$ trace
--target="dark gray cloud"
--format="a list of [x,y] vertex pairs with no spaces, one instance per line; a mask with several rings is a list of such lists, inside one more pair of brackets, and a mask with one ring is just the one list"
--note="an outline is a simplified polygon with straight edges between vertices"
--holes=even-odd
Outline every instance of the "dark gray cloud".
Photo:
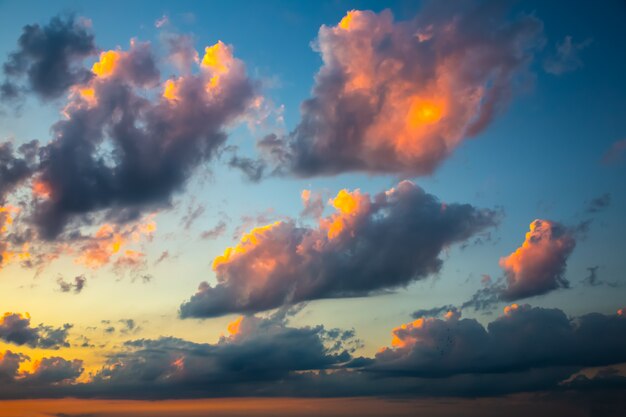
[[444,204],[409,181],[404,181],[395,188],[371,197],[358,191],[341,191],[333,201],[336,212],[328,217],[320,219],[318,228],[299,227],[293,220],[281,221],[254,229],[243,237],[237,248],[230,248],[212,262],[219,283],[214,287],[204,282],[190,300],[180,306],[181,317],[212,317],[234,312],[261,311],[292,303],[323,298],[362,296],[402,287],[439,271],[442,264],[439,254],[447,246],[463,240],[496,224],[500,213],[463,204]]
[[229,160],[228,164],[230,167],[238,169],[243,172],[244,178],[252,182],[259,182],[263,177],[266,167],[266,165],[264,161],[235,155]]
[[81,293],[84,288],[86,284],[86,278],[82,275],[74,277],[73,282],[66,281],[61,277],[57,277],[57,284],[61,292],[69,292],[73,291],[76,295],[77,294]]
[[57,122],[52,128],[54,139],[42,149],[38,179],[50,189],[49,197],[36,200],[34,219],[42,239],[55,239],[71,221],[83,220],[94,213],[104,213],[108,221],[123,222],[135,220],[145,211],[170,206],[172,194],[182,189],[196,167],[211,158],[226,139],[225,127],[245,111],[253,95],[254,85],[246,75],[243,63],[232,56],[231,48],[221,43],[207,50],[218,56],[218,64],[202,65],[199,73],[168,80],[162,97],[149,101],[137,88],[153,86],[159,79],[155,61],[148,44],[132,42],[129,51],[103,51],[93,70],[97,75],[86,84],[78,87],[66,109],[67,119]]
[[41,359],[32,373],[26,375],[26,381],[27,383],[48,385],[46,384],[55,384],[71,382],[75,381],[83,372],[82,361],[76,359],[69,361],[60,357],[50,357]]
[[[560,310],[511,305],[504,314],[485,326],[472,319],[462,319],[459,314],[449,315],[444,319],[422,318],[394,329],[392,347],[380,349],[373,358],[354,358],[354,349],[360,345],[353,332],[319,326],[293,327],[288,322],[290,314],[282,310],[270,317],[241,317],[228,325],[228,333],[214,343],[196,343],[173,337],[131,340],[109,356],[106,364],[85,383],[76,383],[82,363],[52,358],[44,363],[55,370],[46,377],[26,376],[33,386],[21,385],[15,378],[17,367],[26,357],[8,352],[0,356],[0,398],[55,397],[86,397],[144,399],[230,397],[312,397],[394,396],[413,397],[478,397],[537,391],[550,395],[565,392],[584,394],[609,387],[623,390],[623,376],[609,369],[603,370],[593,378],[577,376],[585,368],[613,366],[626,361],[626,320],[623,314],[607,315],[595,313],[569,318]],[[59,385],[51,381],[66,381]]]
[[611,202],[611,193],[605,193],[591,200],[588,204],[586,211],[589,213],[596,213],[602,211],[610,206]]
[[7,194],[9,193],[25,180],[31,176],[35,168],[38,146],[38,141],[32,141],[18,147],[17,152],[15,152],[13,145],[10,141],[0,142],[0,205],[4,203]]
[[38,327],[31,327],[31,317],[15,313],[5,313],[0,319],[0,340],[18,345],[27,345],[34,348],[53,349],[58,349],[62,347],[69,347],[68,336],[68,332],[73,326],[67,323],[61,327],[57,328],[40,324]]
[[505,307],[505,314],[484,327],[475,319],[461,319],[457,316],[451,316],[445,320],[433,318],[423,318],[395,329],[393,346],[377,353],[375,360],[366,370],[400,375],[435,378],[466,374],[488,374],[527,371],[544,368],[566,368],[577,369],[621,363],[626,361],[626,319],[621,314],[607,315],[592,313],[571,320],[559,309],[532,308],[527,305],[514,305]]
[[[22,90],[30,91],[44,99],[51,99],[59,97],[73,85],[87,82],[93,74],[82,66],[83,60],[97,52],[94,39],[86,20],[77,19],[71,16],[55,16],[45,25],[33,24],[24,26],[22,34],[18,40],[18,49],[9,54],[7,61],[3,65],[3,70],[7,79],[3,84],[0,95],[3,99],[13,99],[18,97]],[[23,77],[26,81],[25,85],[21,84]]]
[[275,316],[269,318],[243,317],[229,325],[229,333],[214,344],[195,343],[172,337],[133,340],[125,343],[125,351],[111,356],[108,362],[100,371],[96,372],[90,385],[100,392],[116,392],[122,396],[152,396],[149,392],[153,390],[155,398],[162,396],[202,396],[211,391],[224,393],[229,392],[243,394],[243,388],[252,384],[260,394],[265,383],[278,383],[293,372],[325,369],[337,366],[350,359],[350,344],[353,334],[333,329],[327,330],[322,326],[297,328],[289,326],[283,317]]
[[396,173],[415,176],[431,174],[465,139],[483,131],[514,96],[514,86],[529,80],[528,67],[537,48],[543,45],[543,23],[531,15],[521,14],[509,19],[505,2],[456,2],[452,5],[434,1],[427,2],[416,17],[407,21],[394,22],[391,12],[351,11],[335,26],[321,26],[314,48],[320,53],[324,63],[315,78],[312,97],[301,104],[302,120],[287,137],[268,136],[259,146],[262,153],[275,164],[279,171],[300,176],[331,175],[349,171]]
[[18,393],[22,390],[28,391],[34,389],[41,388],[50,389],[54,387],[62,388],[75,381],[83,372],[82,360],[69,360],[59,357],[45,357],[35,363],[32,371],[19,372],[18,370],[22,362],[31,360],[28,356],[21,354],[17,354],[10,351],[5,351],[4,353],[0,352],[0,387],[4,392],[0,397],[14,397],[22,397]]
[[413,312],[411,316],[414,318],[429,317],[436,317],[442,315],[443,313],[447,313],[451,311],[456,312],[457,308],[453,305],[446,305],[427,309],[420,309]]
[[601,266],[597,265],[595,266],[587,267],[588,275],[581,281],[584,285],[589,286],[599,286],[604,285],[615,288],[619,286],[619,283],[616,281],[606,281],[600,278],[598,272]]

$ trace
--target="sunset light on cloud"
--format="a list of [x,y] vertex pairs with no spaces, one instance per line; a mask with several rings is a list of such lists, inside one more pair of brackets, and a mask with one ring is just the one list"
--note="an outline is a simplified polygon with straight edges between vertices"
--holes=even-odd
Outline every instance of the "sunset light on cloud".
[[626,77],[626,9],[622,1],[591,2],[411,1],[154,3],[146,1],[78,4],[62,0],[43,3],[8,1],[0,5],[0,417],[250,416],[501,416],[621,416],[626,408],[626,220],[625,146]]

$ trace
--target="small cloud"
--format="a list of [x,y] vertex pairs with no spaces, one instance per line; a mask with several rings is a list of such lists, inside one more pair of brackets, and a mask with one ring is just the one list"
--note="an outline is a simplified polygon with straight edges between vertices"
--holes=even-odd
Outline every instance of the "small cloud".
[[596,213],[601,211],[605,209],[610,206],[611,202],[611,193],[605,193],[591,200],[588,205],[586,211],[589,213]]
[[77,294],[81,293],[84,288],[86,284],[86,279],[83,275],[79,275],[74,278],[73,282],[66,281],[61,277],[57,277],[57,284],[60,291],[65,293],[73,291],[76,295]]
[[220,220],[214,227],[208,230],[202,232],[200,236],[203,239],[215,239],[222,235],[225,232],[226,228],[226,223],[222,220]]
[[155,21],[154,24],[156,28],[161,28],[164,26],[169,24],[170,23],[169,18],[167,15],[163,15],[163,16]]
[[571,36],[566,36],[562,42],[557,42],[555,53],[544,60],[544,70],[548,73],[555,75],[560,75],[565,73],[574,71],[582,67],[583,63],[580,57],[580,52],[591,44],[593,40],[589,39],[579,43],[574,43]]

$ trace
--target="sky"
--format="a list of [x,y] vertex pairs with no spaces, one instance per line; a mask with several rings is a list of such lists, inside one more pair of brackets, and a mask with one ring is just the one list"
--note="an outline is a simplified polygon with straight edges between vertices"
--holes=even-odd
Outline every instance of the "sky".
[[0,416],[228,415],[253,414],[316,415],[493,415],[505,405],[516,415],[619,415],[626,386],[626,181],[626,4],[617,0],[604,2],[480,1],[163,2],[0,1]]

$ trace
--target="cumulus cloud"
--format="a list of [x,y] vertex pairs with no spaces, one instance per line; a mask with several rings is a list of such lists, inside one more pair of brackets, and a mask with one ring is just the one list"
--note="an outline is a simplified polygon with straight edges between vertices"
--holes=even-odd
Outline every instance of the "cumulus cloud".
[[316,228],[300,227],[292,220],[280,221],[254,229],[243,236],[239,244],[225,250],[224,254],[214,259],[213,266],[218,282],[216,286],[203,282],[191,299],[180,306],[181,317],[212,317],[234,312],[260,311],[307,300],[365,295],[401,287],[438,272],[442,264],[439,254],[446,246],[463,241],[476,233],[496,224],[499,216],[494,210],[478,209],[468,204],[444,204],[409,181],[403,181],[397,187],[373,196],[358,191],[341,190],[332,202],[335,212],[327,217],[321,218]]
[[[22,90],[30,91],[44,99],[58,98],[72,86],[88,81],[93,74],[82,66],[83,60],[97,52],[93,35],[85,19],[77,19],[71,16],[55,16],[45,25],[33,24],[24,26],[22,34],[18,40],[18,48],[10,54],[3,66],[3,71],[7,79],[4,83],[0,94],[0,98],[7,99],[16,98]],[[25,78],[25,84],[21,83]]]
[[499,263],[504,272],[504,277],[492,282],[491,279],[483,282],[484,287],[480,289],[467,301],[461,304],[461,308],[472,307],[478,310],[491,308],[495,304],[502,301],[509,302],[540,295],[562,288],[569,288],[569,282],[564,275],[568,259],[576,245],[576,235],[585,229],[587,222],[572,229],[551,220],[536,219],[531,223],[522,245],[509,255],[500,259]]
[[[125,343],[125,351],[112,355],[103,368],[94,374],[91,385],[100,392],[109,392],[118,388],[118,395],[164,396],[195,396],[228,392],[244,394],[249,386],[254,386],[257,393],[263,393],[263,383],[280,381],[294,372],[332,368],[350,359],[352,333],[332,329],[328,330],[321,326],[296,328],[289,326],[284,316],[274,316],[266,318],[248,316],[239,318],[228,325],[228,334],[223,336],[214,344],[195,343],[172,337],[132,340]],[[125,395],[120,389],[127,390]]]
[[366,368],[371,371],[417,377],[437,378],[463,374],[485,374],[529,371],[539,368],[568,368],[571,375],[581,368],[614,364],[626,361],[626,321],[621,314],[607,315],[593,313],[570,319],[559,309],[533,308],[527,305],[513,304],[504,308],[504,314],[485,327],[473,319],[462,319],[457,315],[451,315],[443,319],[422,317],[394,329],[392,346],[381,349],[376,355],[375,361]]
[[70,345],[67,339],[69,330],[73,326],[67,323],[58,328],[41,324],[36,327],[31,326],[31,319],[28,314],[24,315],[17,313],[6,312],[0,319],[0,340],[18,345],[26,345],[34,348],[53,349],[58,349],[62,347],[69,347]]
[[335,26],[321,26],[315,48],[320,52],[323,64],[316,76],[312,97],[302,104],[302,120],[292,133],[284,137],[267,137],[259,146],[283,170],[300,176],[331,175],[348,171],[387,172],[409,175],[424,175],[432,173],[464,140],[483,131],[511,98],[520,79],[527,79],[527,69],[536,48],[543,43],[543,24],[532,15],[520,15],[508,20],[503,2],[457,2],[453,5],[430,1],[415,18],[408,21],[395,22],[389,9],[380,13],[352,10]]
[[82,361],[77,359],[69,360],[59,357],[44,358],[35,362],[32,372],[26,375],[25,379],[27,383],[42,384],[49,384],[70,383],[76,380],[83,372]]
[[53,387],[57,388],[61,388],[75,382],[78,377],[83,373],[83,362],[77,359],[69,360],[59,357],[45,357],[39,360],[33,362],[31,371],[18,371],[21,364],[30,360],[28,356],[12,352],[8,350],[4,352],[0,352],[0,386],[2,390],[0,397],[18,397],[21,390],[30,390],[45,387],[49,388]]
[[[42,239],[52,240],[65,230],[67,224],[97,213],[104,213],[106,217],[119,223],[138,218],[144,211],[171,205],[171,194],[182,189],[196,167],[211,158],[226,139],[225,128],[245,112],[254,94],[255,85],[247,76],[243,62],[233,56],[233,48],[221,42],[206,48],[204,56],[195,73],[167,79],[163,85],[159,85],[160,76],[149,44],[132,40],[130,50],[111,50],[102,52],[91,70],[94,75],[88,82],[72,86],[69,101],[64,111],[67,119],[58,121],[52,128],[54,139],[41,149],[41,160],[35,180],[46,193],[39,193],[35,201],[34,220]],[[150,93],[158,96],[150,101]]]
[[545,71],[554,75],[559,75],[577,70],[583,66],[583,62],[580,56],[580,52],[591,44],[593,40],[589,39],[579,43],[574,43],[571,36],[566,36],[562,41],[556,43],[555,53],[547,57],[544,61],[543,66]]
[[500,264],[506,275],[506,285],[501,294],[503,300],[515,300],[532,296],[544,294],[558,288],[566,288],[570,285],[564,276],[567,259],[574,249],[576,242],[572,232],[562,225],[552,221],[539,219],[532,222],[528,233],[522,246],[508,256],[501,259]]
[[25,356],[21,354],[10,352],[12,351],[8,350],[4,352],[0,352],[0,383],[12,382],[18,374],[18,370],[21,362],[25,359]]

